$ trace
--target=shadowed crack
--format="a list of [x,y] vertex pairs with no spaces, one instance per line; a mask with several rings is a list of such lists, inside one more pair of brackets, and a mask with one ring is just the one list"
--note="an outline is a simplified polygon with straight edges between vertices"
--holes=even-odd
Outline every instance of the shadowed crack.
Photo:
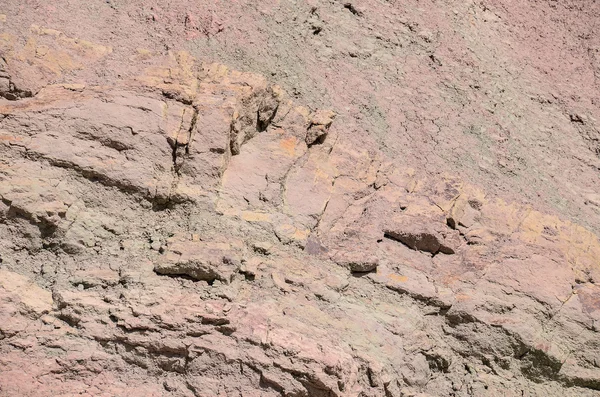
[[447,254],[453,254],[455,253],[453,249],[443,244],[438,237],[431,233],[425,232],[408,232],[393,230],[384,230],[384,237],[400,243],[413,250],[419,251],[428,252],[435,256],[439,252]]

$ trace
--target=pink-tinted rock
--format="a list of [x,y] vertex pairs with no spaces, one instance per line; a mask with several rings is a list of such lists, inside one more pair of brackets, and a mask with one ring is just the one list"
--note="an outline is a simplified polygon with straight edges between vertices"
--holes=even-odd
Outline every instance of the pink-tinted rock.
[[[600,351],[598,344],[600,257],[596,185],[598,137],[592,22],[598,17],[595,6],[539,3],[424,5],[374,2],[332,3],[243,2],[236,4],[171,1],[168,7],[153,0],[132,4],[111,1],[92,4],[59,1],[35,5],[35,14],[18,2],[6,1],[0,18],[0,284],[0,395],[320,396],[598,395]],[[248,70],[269,70],[269,78],[198,60],[182,49],[182,39],[203,60],[218,58]]]

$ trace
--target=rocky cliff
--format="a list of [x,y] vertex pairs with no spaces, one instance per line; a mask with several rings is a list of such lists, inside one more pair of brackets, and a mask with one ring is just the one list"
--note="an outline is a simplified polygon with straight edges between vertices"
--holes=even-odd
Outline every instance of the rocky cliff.
[[[596,63],[577,64],[579,46],[564,54],[571,63],[548,63],[535,55],[568,44],[545,43],[558,38],[597,41],[597,36],[581,37],[581,24],[565,30],[544,23],[554,17],[569,22],[578,7],[530,2],[509,10],[500,4],[439,4],[428,10],[392,2],[272,4],[174,4],[124,3],[111,1],[80,5],[8,2],[6,15],[0,15],[0,290],[0,396],[474,396],[600,396],[600,242],[598,238],[598,152]],[[540,29],[539,47],[524,39],[530,24]],[[579,69],[580,77],[564,77],[567,68]],[[590,4],[585,18],[593,18],[596,5]],[[265,44],[273,53],[259,60]],[[113,16],[116,28],[100,24]],[[256,72],[269,67],[269,78]],[[230,46],[246,49],[237,56]]]

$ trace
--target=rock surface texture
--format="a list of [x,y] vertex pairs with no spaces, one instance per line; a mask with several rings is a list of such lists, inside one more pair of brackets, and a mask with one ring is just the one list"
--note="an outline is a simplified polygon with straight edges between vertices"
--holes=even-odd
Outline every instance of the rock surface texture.
[[559,396],[600,396],[600,159],[599,106],[600,40],[592,21],[600,16],[596,2],[453,2],[433,3],[381,1],[228,2],[146,1],[48,2],[8,0],[0,15],[0,396],[288,396],[292,397]]

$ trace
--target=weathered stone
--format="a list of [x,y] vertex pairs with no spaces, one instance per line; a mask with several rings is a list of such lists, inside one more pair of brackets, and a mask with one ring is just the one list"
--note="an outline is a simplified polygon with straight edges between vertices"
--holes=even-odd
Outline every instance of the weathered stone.
[[379,263],[379,259],[374,255],[369,255],[368,252],[361,251],[354,247],[348,247],[348,251],[341,251],[333,257],[333,260],[340,265],[346,267],[351,271],[360,273],[372,271],[376,269]]
[[[8,293],[8,298],[13,301],[18,306],[22,308],[25,313],[29,313],[33,316],[39,317],[51,311],[52,309],[52,293],[40,287],[32,281],[21,275],[5,270],[0,269],[0,285],[4,298]],[[15,296],[12,299],[11,295]]]
[[314,113],[310,116],[310,123],[307,130],[305,141],[308,146],[310,146],[316,143],[322,143],[326,136],[335,116],[334,112],[321,110]]
[[270,255],[272,251],[274,245],[270,243],[265,241],[258,241],[253,243],[252,242],[252,247],[255,252],[265,255]]
[[155,265],[154,269],[158,274],[178,276],[188,276],[196,280],[212,282],[216,279],[227,283],[231,282],[233,275],[240,269],[241,259],[238,252],[228,243],[198,242],[190,241],[171,244],[168,247],[164,257]]
[[410,386],[422,387],[426,385],[429,381],[430,373],[429,365],[425,356],[420,353],[413,358],[409,362],[409,363],[403,371],[403,380]]
[[439,252],[446,254],[454,254],[458,248],[457,244],[459,240],[455,237],[455,232],[446,229],[442,226],[436,225],[436,223],[425,223],[417,218],[405,217],[400,217],[385,226],[384,233],[386,237],[396,240],[414,250],[428,252],[435,255]]
[[4,94],[9,93],[11,89],[10,85],[10,81],[9,79],[4,77],[0,77],[0,94]]
[[[403,21],[390,37],[378,13],[353,5],[341,10],[357,30],[376,25],[381,38],[318,45],[339,18],[326,3],[306,11],[324,30],[307,40],[321,58],[328,51],[356,56],[352,66],[370,71],[368,79],[345,80],[351,71],[319,83],[342,115],[332,126],[333,113],[308,110],[264,78],[216,64],[202,65],[187,53],[139,50],[127,57],[129,42],[113,54],[110,47],[72,38],[57,30],[34,26],[22,39],[0,31],[0,80],[9,79],[15,102],[0,100],[0,371],[2,395],[227,395],[367,396],[436,395],[596,395],[598,384],[599,267],[600,244],[595,234],[576,224],[524,204],[532,169],[550,187],[563,177],[528,156],[503,159],[542,147],[545,159],[552,142],[522,120],[543,109],[544,123],[563,118],[570,99],[563,100],[556,118],[549,103],[508,110],[522,90],[508,89],[511,100],[494,101],[494,90],[441,83],[424,71],[431,65],[452,69],[453,46],[438,45],[436,54],[420,62],[418,52],[392,63],[388,44],[401,54],[407,46],[389,42],[413,34],[414,23]],[[598,161],[571,137],[594,132],[594,118],[575,108],[586,123],[568,123],[560,148],[566,156],[572,145],[584,166],[576,168],[587,180],[571,172],[572,184],[552,192],[557,201],[574,194],[582,208],[564,205],[559,213],[594,224],[596,214],[590,176]],[[221,13],[198,2],[199,11],[182,12],[186,32],[219,34]],[[506,11],[472,8],[469,24],[454,23],[458,32],[471,25],[489,35],[480,18],[492,21]],[[519,195],[498,197],[509,178],[484,162],[501,157],[502,171],[518,182]],[[489,194],[439,170],[472,170]],[[426,46],[445,38],[425,26],[414,36]],[[284,5],[259,9],[276,20],[291,10]],[[460,118],[439,105],[454,100],[460,92]],[[381,75],[393,80],[400,71],[404,84],[378,84]],[[166,43],[177,35],[180,23],[173,22]],[[539,140],[532,148],[520,130]],[[490,113],[497,117],[488,125],[480,118]],[[169,10],[178,15],[180,2],[175,0]],[[501,129],[505,114],[517,115]],[[210,37],[216,48],[228,41]],[[349,67],[341,55],[335,67]],[[494,111],[479,108],[490,99]],[[168,19],[159,6],[151,12]],[[29,14],[21,9],[7,20]],[[383,64],[403,66],[386,72]],[[488,173],[496,184],[484,184]],[[377,84],[377,94],[364,83]],[[380,148],[394,155],[393,163]]]

